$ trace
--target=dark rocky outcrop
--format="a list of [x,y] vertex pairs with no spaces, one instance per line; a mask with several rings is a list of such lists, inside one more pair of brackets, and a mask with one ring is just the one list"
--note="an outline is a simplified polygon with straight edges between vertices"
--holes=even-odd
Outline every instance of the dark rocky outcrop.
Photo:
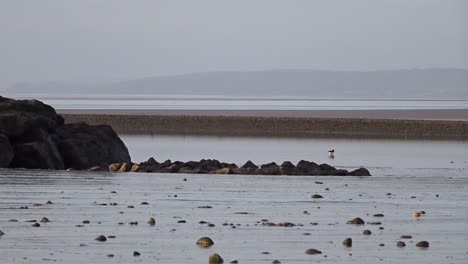
[[113,162],[130,162],[130,157],[126,147],[111,127],[106,125],[96,126],[90,126],[83,123],[65,125],[64,120],[52,107],[37,100],[17,100],[6,98],[0,96],[0,167],[39,169],[86,169],[96,166],[106,167]]
[[[175,173],[200,174],[232,174],[255,175],[319,175],[342,176],[370,176],[369,170],[362,168],[350,172],[343,169],[338,169],[327,164],[323,164],[319,165],[313,162],[302,160],[295,166],[291,161],[284,161],[280,166],[274,162],[264,164],[259,167],[251,161],[247,161],[244,165],[239,168],[236,164],[220,162],[212,159],[205,160],[184,162],[178,161],[172,162],[170,159],[160,163],[151,157],[148,161],[137,164],[139,172],[152,172]],[[111,171],[117,171],[121,164],[113,164]]]

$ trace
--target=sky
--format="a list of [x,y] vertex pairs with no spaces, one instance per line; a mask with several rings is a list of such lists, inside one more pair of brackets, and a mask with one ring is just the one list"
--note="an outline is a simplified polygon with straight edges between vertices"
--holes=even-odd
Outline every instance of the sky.
[[212,0],[135,0],[0,0],[0,88],[18,82],[43,82],[61,80],[69,80],[91,82],[103,82],[133,79],[150,76],[173,75],[196,72],[231,70],[236,71],[283,69],[356,70],[361,71],[391,69],[424,68],[468,68],[468,0],[316,0],[235,0],[230,1]]

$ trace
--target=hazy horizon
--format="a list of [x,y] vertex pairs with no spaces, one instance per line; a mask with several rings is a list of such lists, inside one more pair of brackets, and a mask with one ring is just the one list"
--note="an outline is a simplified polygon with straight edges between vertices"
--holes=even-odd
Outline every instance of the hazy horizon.
[[231,1],[202,0],[196,1],[137,1],[109,0],[91,1],[44,0],[40,1],[0,1],[0,91],[15,83],[38,83],[60,81],[73,81],[97,83],[104,83],[158,76],[171,76],[202,72],[239,71],[253,71],[279,69],[305,69],[333,71],[363,71],[438,68],[468,69],[468,2],[461,0],[412,0],[375,1],[371,0],[341,1],[308,1],[304,0],[284,1],[277,0]]

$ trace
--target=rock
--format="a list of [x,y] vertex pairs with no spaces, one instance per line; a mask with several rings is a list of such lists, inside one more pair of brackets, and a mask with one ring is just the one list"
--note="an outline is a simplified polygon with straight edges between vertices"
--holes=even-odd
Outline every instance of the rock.
[[50,221],[47,217],[43,217],[40,221],[40,222],[45,223],[50,222]]
[[139,165],[137,164],[133,164],[130,170],[130,172],[138,172],[139,170]]
[[120,168],[121,164],[119,163],[113,163],[108,166],[109,172],[118,172]]
[[369,230],[364,230],[363,233],[363,235],[370,235],[373,233]]
[[349,176],[371,176],[370,172],[366,169],[364,168],[361,168],[354,170],[348,173]]
[[296,167],[298,174],[303,175],[320,175],[320,170],[319,165],[316,164],[316,163],[303,160],[300,160],[296,166]]
[[347,221],[347,224],[362,225],[366,224],[365,223],[361,218],[357,217],[358,218],[355,218],[351,220]]
[[129,164],[126,162],[124,162],[119,169],[118,173],[119,172],[125,172],[129,171]]
[[32,224],[32,227],[40,227],[40,224],[39,223],[36,223]]
[[278,264],[282,263],[278,260],[274,260],[273,262],[272,260],[272,264]]
[[[94,166],[107,167],[112,162],[130,162],[128,151],[116,133],[108,126],[89,126],[83,123],[64,125],[64,119],[50,106],[36,100],[17,100],[0,97],[0,146],[1,150],[0,157],[0,167],[39,169],[61,169],[69,168],[85,170]],[[14,152],[11,157],[11,148]]]
[[0,237],[1,237],[6,234],[4,232],[0,230]]
[[217,264],[224,263],[224,261],[220,255],[216,254],[213,254],[209,256],[209,264]]
[[118,162],[130,162],[130,157],[127,148],[112,128],[108,125],[90,126],[84,123],[70,124],[62,126],[57,129],[58,141],[58,147],[65,163],[65,168],[84,169],[94,166],[99,166],[106,167],[110,164]]
[[14,153],[14,157],[9,167],[16,168],[39,169],[51,169],[64,170],[64,162],[60,153],[56,145],[56,139],[55,135],[49,135],[48,132],[40,128],[32,128],[28,130],[22,138],[13,145]]
[[207,237],[203,237],[199,239],[198,239],[196,243],[198,246],[207,248],[208,247],[212,246],[214,243],[211,238]]
[[343,245],[346,247],[352,247],[352,240],[351,238],[347,238],[343,241]]
[[416,247],[423,248],[428,248],[429,246],[429,242],[425,241],[420,241],[416,243]]
[[152,217],[152,219],[151,217],[147,223],[151,225],[155,225],[156,223],[155,219]]
[[404,247],[407,245],[402,241],[398,241],[396,244],[396,246],[402,248],[400,247]]
[[413,215],[413,218],[418,218],[422,215],[421,214],[420,212],[417,212],[413,213],[412,217]]
[[305,252],[306,254],[311,255],[322,254],[322,252],[316,249],[310,248],[312,249],[307,249]]
[[280,168],[281,174],[286,175],[292,175],[296,174],[296,168],[294,164],[292,162],[288,161],[284,161],[281,165]]
[[101,242],[103,242],[107,241],[107,238],[103,235],[100,235],[94,239]]
[[250,161],[248,161],[240,168],[243,169],[258,169],[259,167],[253,163],[253,162],[249,160]]
[[281,175],[280,165],[279,167],[275,162],[270,162],[272,163],[269,163],[261,165],[260,170],[260,174],[265,175]]
[[324,164],[320,164],[319,166],[320,172],[321,170],[321,175],[333,175],[333,172],[336,171],[336,168],[332,166],[328,165],[330,164],[322,163]]
[[403,235],[399,238],[404,239],[410,239],[413,237],[410,235]]
[[323,196],[318,194],[314,194],[310,197],[314,199],[319,199],[323,198]]
[[218,169],[210,172],[210,174],[234,174],[234,170],[230,168],[226,167],[227,168]]
[[13,148],[10,143],[8,137],[3,134],[0,134],[0,168],[8,168],[14,156],[14,153]]
[[134,257],[138,257],[141,256],[141,253],[137,252],[139,251],[134,251],[133,254]]
[[384,215],[382,214],[375,214],[372,216],[377,217],[384,217]]

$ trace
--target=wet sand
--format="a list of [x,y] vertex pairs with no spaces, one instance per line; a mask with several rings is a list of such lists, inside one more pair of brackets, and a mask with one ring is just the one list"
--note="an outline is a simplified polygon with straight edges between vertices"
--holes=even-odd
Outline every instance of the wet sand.
[[58,110],[68,123],[84,121],[91,124],[110,124],[119,134],[172,134],[195,135],[242,136],[273,136],[296,137],[342,137],[420,139],[468,139],[468,110],[395,110],[355,111],[195,111],[187,111],[183,110],[169,111],[159,110],[155,111],[103,110]]
[[[237,259],[241,263],[272,263],[276,258],[283,263],[465,263],[468,259],[467,244],[468,178],[463,171],[455,169],[396,170],[384,168],[374,168],[372,177],[288,177],[208,175],[120,174],[81,172],[15,170],[0,170],[0,228],[5,234],[0,239],[0,263],[208,263],[208,255],[218,252],[225,260],[225,264]],[[368,224],[361,226],[347,225],[346,221],[359,216],[367,222],[382,222],[381,226]],[[194,244],[202,236],[210,236],[215,244],[206,250]],[[276,223],[286,222],[295,223],[294,227],[267,226],[258,223],[263,219]],[[41,227],[32,227],[28,220],[39,220],[44,216],[50,219],[50,223],[40,223]],[[425,239],[431,244],[428,249],[417,248],[414,243]],[[322,254],[313,256],[303,253],[310,248],[321,250]],[[354,241],[351,248],[344,248],[342,241],[349,237]],[[114,237],[104,242],[93,240],[100,234]],[[413,212],[423,210],[427,213],[415,220],[412,216]],[[150,217],[156,218],[156,225],[151,226],[146,223]],[[406,248],[395,247],[398,240],[406,242]],[[311,194],[322,194],[323,199],[311,199]],[[373,233],[368,236],[361,234],[366,228]],[[399,239],[403,235],[412,235],[412,239]],[[214,227],[198,223],[201,221],[212,223]],[[140,252],[141,256],[133,257],[134,250]],[[90,224],[83,224],[83,220],[89,220]],[[139,225],[129,225],[136,220]],[[373,217],[381,213],[385,217]]]
[[69,115],[73,114],[88,115],[152,115],[175,116],[223,116],[266,117],[290,117],[313,118],[354,118],[377,119],[392,119],[415,120],[461,120],[468,121],[468,109],[438,109],[416,110],[375,110],[371,111],[367,110],[219,110],[215,111],[211,110],[120,110],[116,109],[100,110],[95,110],[75,109],[73,110],[56,110],[60,113]]

